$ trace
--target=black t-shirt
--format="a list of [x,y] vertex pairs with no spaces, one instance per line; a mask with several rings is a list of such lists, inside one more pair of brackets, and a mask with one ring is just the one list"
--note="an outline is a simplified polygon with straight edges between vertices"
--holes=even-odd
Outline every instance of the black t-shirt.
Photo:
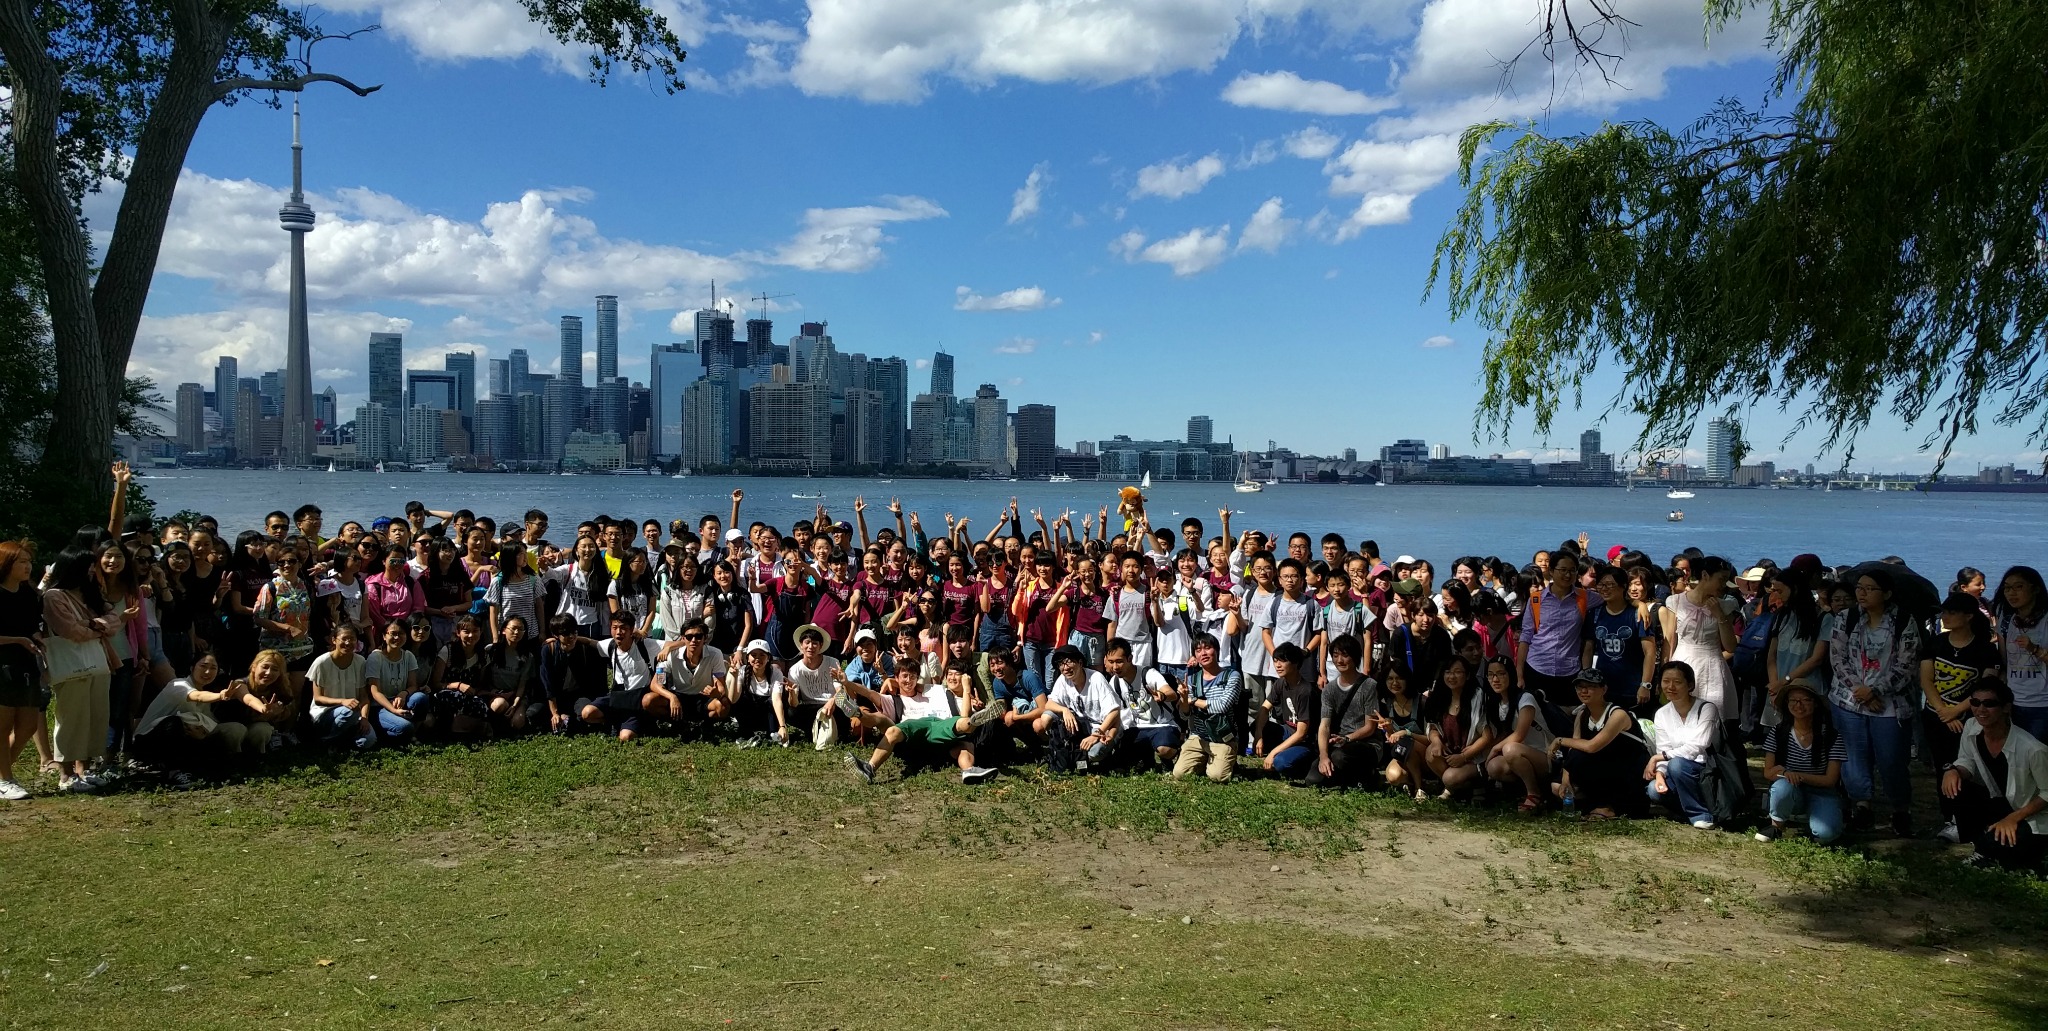
[[1934,688],[1945,703],[1955,704],[1966,700],[1975,684],[1987,670],[1999,666],[2002,660],[1999,650],[1986,637],[1977,636],[1969,644],[1959,648],[1952,643],[1948,634],[1935,635],[1926,654],[1933,663]]
[[[0,588],[0,636],[29,638],[41,632],[41,596],[32,583],[25,581],[18,589],[11,591]],[[35,662],[33,654],[24,647],[11,645],[0,649],[0,661],[25,662],[32,667]]]

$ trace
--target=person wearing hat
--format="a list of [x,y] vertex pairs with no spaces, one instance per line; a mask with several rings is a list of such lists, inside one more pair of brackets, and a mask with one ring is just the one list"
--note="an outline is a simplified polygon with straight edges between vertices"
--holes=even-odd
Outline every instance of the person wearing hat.
[[[1565,774],[1559,790],[1560,797],[1574,798],[1579,809],[1595,820],[1611,819],[1640,808],[1645,801],[1643,774],[1651,753],[1632,715],[1608,702],[1606,682],[1598,670],[1587,668],[1579,670],[1571,682],[1579,703],[1571,712],[1570,733],[1556,741],[1554,758],[1560,760]],[[1553,558],[1553,567],[1573,561],[1562,551]]]
[[766,642],[756,638],[741,648],[738,662],[728,671],[723,690],[733,702],[734,717],[740,722],[740,732],[754,736],[742,742],[742,747],[767,741],[788,747],[798,735],[787,723],[784,703],[788,692],[788,682],[781,669],[773,660]]
[[[787,665],[786,675],[790,683],[790,703],[781,725],[807,729],[816,721],[821,711],[833,707],[843,675],[840,663],[826,654],[828,635],[824,629],[813,623],[803,623],[792,634],[798,656]],[[850,718],[858,715],[857,707],[849,701],[832,709],[842,740],[853,738],[857,728]]]

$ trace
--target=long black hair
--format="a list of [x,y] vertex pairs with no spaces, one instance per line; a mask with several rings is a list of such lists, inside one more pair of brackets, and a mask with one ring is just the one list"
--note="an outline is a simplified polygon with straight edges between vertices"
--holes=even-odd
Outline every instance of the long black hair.
[[[2009,568],[2000,579],[1995,606],[2001,621],[2010,616],[2018,626],[2030,626],[2039,621],[2043,613],[2048,611],[2048,585],[2044,585],[2042,574],[2034,566],[2016,565]],[[2006,582],[2017,577],[2031,586],[2033,594],[2031,618],[2027,613],[2018,612],[2006,599],[2004,589]]]
[[1817,638],[1821,620],[1819,609],[1814,592],[1805,574],[1797,570],[1787,569],[1780,572],[1777,579],[1789,591],[1789,603],[1774,615],[1775,624],[1772,629],[1773,634],[1810,642]]

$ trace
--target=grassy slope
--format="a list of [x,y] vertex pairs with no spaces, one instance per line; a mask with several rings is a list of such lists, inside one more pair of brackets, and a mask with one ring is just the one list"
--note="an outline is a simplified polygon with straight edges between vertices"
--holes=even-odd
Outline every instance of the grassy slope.
[[[0,1027],[499,1027],[575,1019],[607,1027],[1597,1027],[1790,1025],[1887,1028],[2041,1026],[2041,952],[2029,948],[1962,963],[1854,944],[1792,957],[1730,955],[1723,961],[1644,963],[1538,948],[1506,949],[1454,922],[1421,916],[1396,934],[1348,935],[1292,920],[1181,919],[1120,909],[1046,868],[1080,846],[1182,831],[1324,863],[1361,846],[1392,849],[1408,807],[1364,795],[1320,796],[1269,783],[1176,786],[1150,777],[1054,782],[1022,777],[978,793],[933,775],[866,789],[816,755],[658,742],[636,749],[585,738],[382,755],[216,790],[94,799],[46,799],[0,811]],[[1976,905],[1989,896],[2037,928],[2048,905],[2041,883],[1790,846],[1771,853],[1776,872],[1843,900],[1909,889]],[[1609,834],[1682,860],[1701,843],[1654,827],[1595,829],[1473,815],[1465,823],[1568,864],[1602,854]],[[1655,911],[1675,882],[1650,873],[1622,897]]]

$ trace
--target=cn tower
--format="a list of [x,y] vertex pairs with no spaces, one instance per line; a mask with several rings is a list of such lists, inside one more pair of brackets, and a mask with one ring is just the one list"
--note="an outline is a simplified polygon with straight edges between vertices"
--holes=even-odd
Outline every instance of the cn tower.
[[285,463],[294,467],[311,465],[315,453],[306,290],[304,236],[315,227],[315,213],[304,200],[302,177],[302,152],[299,104],[295,97],[293,109],[292,162],[292,193],[279,212],[280,225],[290,236],[290,282],[287,349],[282,410],[282,445]]

